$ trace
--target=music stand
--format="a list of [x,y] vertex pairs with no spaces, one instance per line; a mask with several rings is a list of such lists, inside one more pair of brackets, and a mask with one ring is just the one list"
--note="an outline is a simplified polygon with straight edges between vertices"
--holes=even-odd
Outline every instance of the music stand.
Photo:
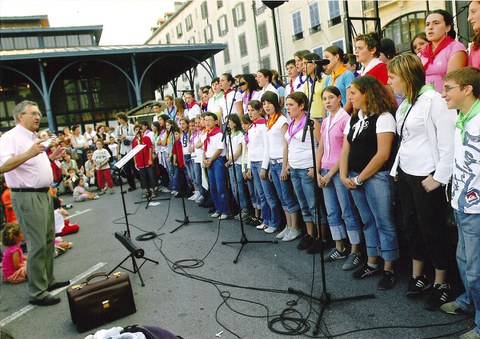
[[[130,228],[128,218],[128,214],[126,208],[125,197],[123,196],[127,193],[123,189],[123,184],[120,179],[120,186],[123,210],[125,219],[126,229],[123,234],[116,232],[115,236],[130,253],[130,254],[117,265],[115,267],[109,274],[109,275],[113,272],[119,267],[121,267],[130,272],[134,274],[138,273],[142,286],[146,286],[140,273],[140,269],[146,261],[149,261],[158,264],[158,261],[156,261],[144,256],[144,250],[140,248],[132,242],[131,237]],[[139,144],[133,149],[129,152],[118,162],[114,166],[114,170],[118,171],[122,170],[124,165],[130,160],[140,151],[145,147],[145,145]],[[123,267],[122,265],[128,258],[132,259],[133,270]],[[142,264],[138,265],[136,261],[136,258],[144,260]]]

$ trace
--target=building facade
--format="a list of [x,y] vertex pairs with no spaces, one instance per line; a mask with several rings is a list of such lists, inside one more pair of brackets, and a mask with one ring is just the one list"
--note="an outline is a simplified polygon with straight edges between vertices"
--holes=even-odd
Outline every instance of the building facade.
[[[234,75],[248,72],[254,73],[261,68],[276,69],[283,73],[284,64],[297,50],[307,49],[322,56],[325,48],[331,45],[337,45],[347,52],[352,52],[353,40],[355,35],[377,30],[382,32],[384,36],[394,40],[399,52],[408,51],[411,38],[426,28],[424,24],[427,12],[439,8],[446,9],[458,14],[468,2],[464,1],[413,1],[391,0],[370,1],[310,0],[289,0],[272,11],[260,0],[232,0],[227,1],[205,0],[189,0],[182,2],[177,2],[174,13],[167,13],[146,43],[150,44],[207,43],[221,43],[227,46],[224,51],[215,56],[213,61],[219,74],[226,72]],[[178,88],[192,88],[192,82],[196,88],[211,81],[201,69],[196,69],[189,74],[194,76],[194,82],[186,74],[179,81]],[[278,65],[273,26],[273,15],[275,15],[279,43],[278,50],[281,65]],[[465,14],[464,10],[457,18],[462,30],[468,30]],[[172,89],[165,88],[165,93],[172,93]],[[471,36],[465,32],[462,36]]]

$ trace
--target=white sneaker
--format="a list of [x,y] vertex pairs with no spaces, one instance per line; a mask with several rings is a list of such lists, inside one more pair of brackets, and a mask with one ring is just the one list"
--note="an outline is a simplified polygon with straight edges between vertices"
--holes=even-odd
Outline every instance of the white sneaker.
[[218,219],[221,220],[225,220],[229,218],[230,216],[225,214],[221,214],[223,215],[220,215]]
[[290,228],[290,230],[288,234],[283,237],[282,241],[289,242],[287,241],[291,241],[295,239],[301,235],[301,233],[300,229]]
[[198,193],[198,191],[194,191],[192,196],[189,198],[188,199],[188,200],[193,201],[197,200],[198,198],[199,191]]
[[160,191],[163,193],[170,193],[171,191],[166,187],[165,187]]
[[199,204],[203,203],[204,199],[205,198],[201,195],[198,197],[199,198],[194,201],[198,204]]
[[276,236],[277,239],[281,239],[285,237],[289,232],[291,228],[288,226],[287,226],[277,235]]
[[171,195],[176,195],[178,192],[179,191],[173,190],[171,191]]
[[274,233],[274,232],[278,231],[278,228],[268,227],[264,229],[264,232],[270,234]]
[[261,224],[257,226],[256,225],[256,229],[260,230],[264,230],[268,228],[268,227],[270,227],[265,224],[263,223]]
[[217,218],[221,216],[219,213],[216,212],[212,214],[211,217],[213,218]]

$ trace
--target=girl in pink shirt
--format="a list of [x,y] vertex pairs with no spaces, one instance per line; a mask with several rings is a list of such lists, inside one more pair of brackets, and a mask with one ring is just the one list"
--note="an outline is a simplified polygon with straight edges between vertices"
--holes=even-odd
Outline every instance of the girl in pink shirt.
[[[321,138],[317,152],[317,157],[318,185],[322,188],[327,212],[327,217],[332,236],[337,246],[325,254],[325,262],[347,258],[343,266],[343,270],[353,270],[361,264],[359,243],[361,239],[359,216],[352,202],[352,198],[340,179],[339,170],[340,156],[344,138],[344,130],[351,118],[341,105],[341,94],[338,88],[333,86],[327,86],[322,93],[322,99],[326,109],[329,113],[328,117],[323,121],[321,128]],[[349,253],[344,242],[347,236],[351,244],[351,252]]]
[[2,279],[11,283],[18,283],[25,282],[27,278],[26,266],[27,262],[20,245],[20,244],[24,239],[24,237],[17,222],[6,223],[2,237],[2,243],[6,246],[2,260]]
[[428,15],[425,23],[427,38],[429,42],[418,55],[421,59],[426,73],[426,84],[433,83],[437,92],[441,92],[443,85],[443,77],[449,72],[459,68],[467,66],[468,59],[465,47],[459,42],[454,40],[456,36],[454,29],[453,17],[448,11],[438,9],[432,12]]

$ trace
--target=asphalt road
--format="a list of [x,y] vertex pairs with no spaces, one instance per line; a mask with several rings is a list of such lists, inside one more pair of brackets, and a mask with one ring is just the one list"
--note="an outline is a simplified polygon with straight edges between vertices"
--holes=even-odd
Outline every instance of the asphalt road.
[[[288,332],[298,327],[307,332],[295,336],[311,336],[320,311],[320,303],[287,292],[289,288],[303,291],[308,295],[321,296],[323,289],[319,255],[313,256],[297,250],[298,240],[288,243],[249,243],[243,248],[237,264],[232,263],[240,248],[239,244],[222,245],[221,241],[241,241],[240,221],[231,220],[209,223],[191,223],[170,234],[180,224],[174,219],[183,219],[181,199],[172,198],[145,209],[146,204],[133,204],[140,200],[141,190],[125,195],[132,238],[147,232],[159,234],[154,240],[134,241],[145,250],[147,257],[159,261],[159,265],[146,261],[140,272],[147,286],[142,287],[138,275],[130,274],[137,310],[134,314],[85,333],[78,333],[71,321],[65,289],[54,291],[63,299],[60,304],[48,307],[29,306],[26,292],[27,284],[12,285],[1,283],[0,326],[17,338],[83,338],[98,329],[139,324],[160,326],[184,338],[279,338],[284,336],[273,331]],[[404,295],[408,278],[408,265],[404,262],[399,264],[397,282],[391,291],[379,291],[376,287],[379,276],[357,281],[352,279],[349,272],[342,271],[342,261],[325,264],[325,289],[333,299],[374,293],[374,298],[351,301],[332,302],[325,308],[318,337],[363,338],[455,338],[473,324],[473,320],[423,310],[422,300],[409,300]],[[103,195],[100,200],[76,203],[70,211],[72,222],[80,222],[80,233],[63,237],[74,243],[73,248],[55,260],[55,274],[58,280],[70,279],[76,284],[93,272],[110,271],[129,253],[114,236],[114,232],[126,230],[119,188],[114,195]],[[191,221],[212,220],[207,211],[186,200],[187,213]],[[274,240],[274,237],[245,224],[245,234],[249,241]],[[161,197],[169,199],[170,195],[162,194]],[[124,267],[132,267],[128,260]],[[63,197],[68,204],[70,197]]]

